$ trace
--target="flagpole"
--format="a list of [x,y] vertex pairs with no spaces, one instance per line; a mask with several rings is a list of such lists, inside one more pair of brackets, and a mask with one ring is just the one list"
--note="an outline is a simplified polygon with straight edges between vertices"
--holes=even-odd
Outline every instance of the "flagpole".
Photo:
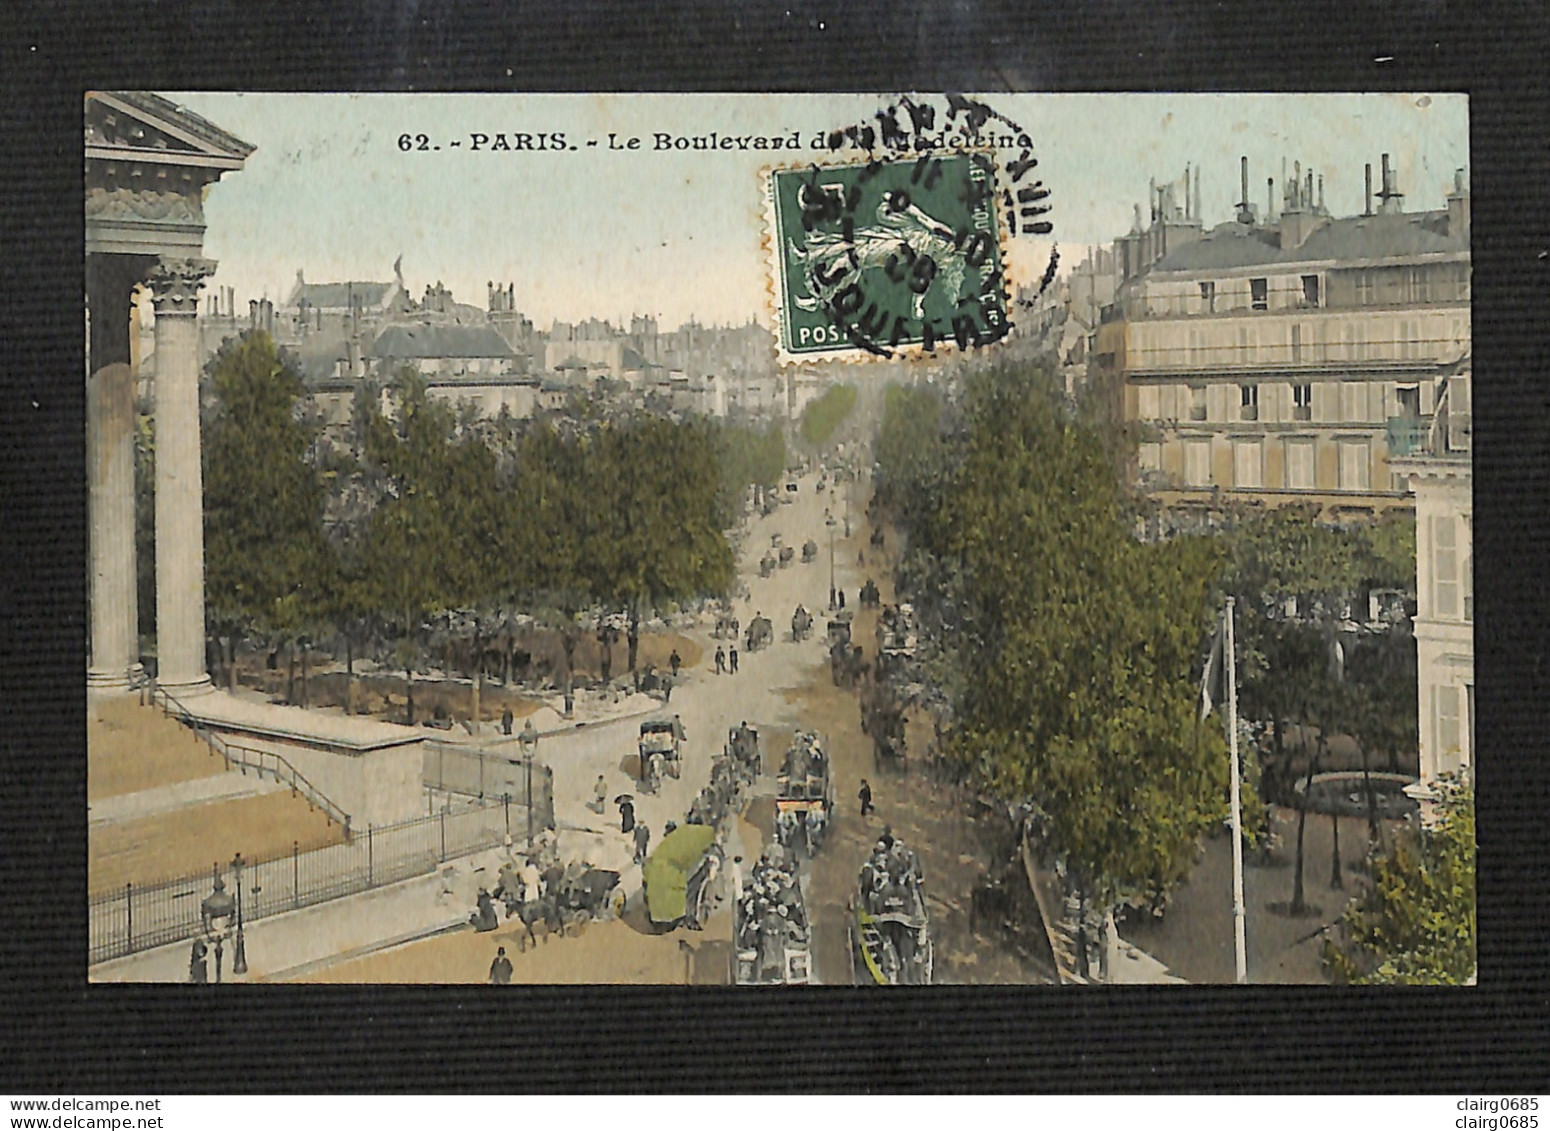
[[1234,638],[1234,598],[1229,596],[1225,602],[1228,702],[1228,722],[1230,753],[1232,848],[1233,870],[1233,907],[1235,938],[1235,961],[1236,983],[1246,983],[1246,950],[1240,794],[1240,766],[1236,703],[1236,672]]

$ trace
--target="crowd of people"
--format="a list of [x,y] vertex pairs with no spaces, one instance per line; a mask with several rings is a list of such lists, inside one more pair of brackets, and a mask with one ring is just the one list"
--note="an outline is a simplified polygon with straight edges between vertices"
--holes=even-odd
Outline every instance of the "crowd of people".
[[870,915],[897,914],[914,919],[922,916],[920,885],[922,878],[916,853],[910,849],[886,827],[860,872],[860,894],[865,908]]
[[785,953],[788,941],[806,946],[809,929],[794,863],[787,860],[777,847],[760,857],[752,869],[749,883],[742,893],[737,925],[737,944],[739,951],[755,951],[755,978],[764,982],[772,972],[777,980],[783,980]]

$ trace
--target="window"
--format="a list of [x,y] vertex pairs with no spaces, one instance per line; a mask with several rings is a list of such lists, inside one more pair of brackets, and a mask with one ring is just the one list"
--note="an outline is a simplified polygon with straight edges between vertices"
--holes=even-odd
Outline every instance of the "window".
[[1268,309],[1268,292],[1267,279],[1263,278],[1250,279],[1252,305],[1254,310],[1264,311]]
[[1302,329],[1300,325],[1294,323],[1290,328],[1291,363],[1296,364],[1302,362]]
[[1191,385],[1190,390],[1190,410],[1189,419],[1196,421],[1203,421],[1207,419],[1207,397],[1205,385]]
[[1341,440],[1339,448],[1339,465],[1340,489],[1350,491],[1369,490],[1370,451],[1368,440]]
[[1356,271],[1355,280],[1357,299],[1358,305],[1372,305],[1374,301],[1375,291],[1372,273],[1368,271]]
[[1314,488],[1314,464],[1315,442],[1310,439],[1291,439],[1286,442],[1285,462],[1286,472],[1286,487],[1294,489],[1310,490]]
[[1457,771],[1461,764],[1460,696],[1458,687],[1449,685],[1433,685],[1434,712],[1436,731],[1437,772],[1441,774]]
[[1345,330],[1345,359],[1351,361],[1363,360],[1365,356],[1365,332],[1362,326],[1353,322],[1346,325]]
[[1433,616],[1440,618],[1453,618],[1459,616],[1459,576],[1455,518],[1450,515],[1432,516],[1432,564]]
[[1473,577],[1472,554],[1467,548],[1463,560],[1462,580],[1463,600],[1463,619],[1467,622],[1473,622]]
[[1241,488],[1259,488],[1263,486],[1263,444],[1257,440],[1238,440],[1234,442],[1234,485]]
[[1304,421],[1311,419],[1312,401],[1312,385],[1308,383],[1292,385],[1293,397],[1293,419]]
[[1357,423],[1366,422],[1368,418],[1367,387],[1363,382],[1348,381],[1340,383],[1340,421],[1348,423]]
[[1205,312],[1215,312],[1215,282],[1202,282],[1199,284],[1202,303]]
[[1240,326],[1238,333],[1238,355],[1237,362],[1241,365],[1253,362],[1256,356],[1256,350],[1257,336],[1251,332],[1248,327]]
[[1249,421],[1257,420],[1258,414],[1258,385],[1240,385],[1240,418]]
[[1144,473],[1151,472],[1155,473],[1161,470],[1161,444],[1157,442],[1142,442],[1139,448],[1139,468]]
[[1305,275],[1301,277],[1304,304],[1317,307],[1320,300],[1320,284],[1319,275]]
[[1410,283],[1411,301],[1418,303],[1427,303],[1432,301],[1431,274],[1429,268],[1422,267],[1410,269]]
[[1396,394],[1400,415],[1414,419],[1419,418],[1420,414],[1420,391],[1418,385],[1410,385],[1396,387]]
[[1157,386],[1142,385],[1138,389],[1138,417],[1143,420],[1154,420],[1160,417],[1159,390]]
[[1193,439],[1185,441],[1185,475],[1187,484],[1191,486],[1208,486],[1210,482],[1210,465],[1211,443],[1209,439]]

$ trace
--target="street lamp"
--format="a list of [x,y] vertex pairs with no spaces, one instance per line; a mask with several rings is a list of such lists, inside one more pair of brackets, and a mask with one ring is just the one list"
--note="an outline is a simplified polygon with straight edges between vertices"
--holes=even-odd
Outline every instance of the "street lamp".
[[826,525],[829,531],[830,539],[830,578],[829,607],[832,612],[836,607],[835,563],[834,550],[834,535],[837,524],[831,513],[826,509]]
[[239,851],[234,857],[232,864],[237,891],[236,900],[236,928],[234,957],[232,971],[235,976],[246,975],[248,968],[245,953],[245,944],[243,914],[242,885],[242,873],[245,863]]
[[534,832],[534,822],[532,788],[532,767],[539,736],[529,716],[520,739],[524,752],[525,776],[525,795],[527,815],[527,840],[529,851],[532,847]]
[[212,893],[201,902],[201,916],[204,933],[212,941],[215,952],[215,983],[221,982],[223,942],[235,912],[235,901],[226,890],[217,865],[212,865],[213,883]]

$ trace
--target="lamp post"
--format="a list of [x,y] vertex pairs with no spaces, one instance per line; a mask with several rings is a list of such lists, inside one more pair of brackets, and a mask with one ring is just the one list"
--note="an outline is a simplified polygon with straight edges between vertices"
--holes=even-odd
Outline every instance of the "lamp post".
[[236,925],[234,957],[232,971],[235,976],[246,975],[248,968],[245,953],[245,944],[243,914],[242,883],[242,874],[245,863],[239,851],[234,857],[232,863],[236,886]]
[[532,784],[532,765],[539,737],[530,717],[526,723],[520,740],[524,750],[525,778],[525,795],[527,815],[527,843],[530,851],[532,847],[534,832]]
[[221,982],[223,947],[224,938],[235,911],[235,901],[226,890],[217,865],[212,864],[213,882],[212,893],[201,904],[201,916],[204,933],[213,943],[215,954],[215,983]]
[[835,563],[834,550],[834,535],[837,524],[831,513],[826,509],[826,525],[829,531],[830,539],[830,574],[829,607],[832,612],[836,607]]

